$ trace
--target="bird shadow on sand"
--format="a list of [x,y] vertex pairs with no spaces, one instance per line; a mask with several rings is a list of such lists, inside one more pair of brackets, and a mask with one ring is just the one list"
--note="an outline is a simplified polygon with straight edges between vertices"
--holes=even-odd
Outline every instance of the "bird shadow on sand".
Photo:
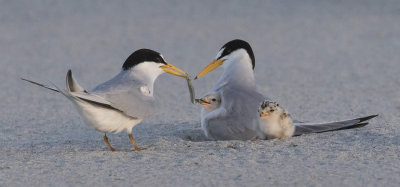
[[168,136],[171,136],[179,138],[186,141],[198,142],[213,141],[206,137],[203,131],[200,127],[200,124],[196,123],[195,124],[187,123],[183,123],[179,124],[176,124],[174,125],[175,127],[170,133]]
[[204,132],[200,129],[187,129],[185,130],[180,131],[180,133],[176,133],[175,135],[180,138],[187,141],[198,142],[213,141],[209,139],[204,135]]

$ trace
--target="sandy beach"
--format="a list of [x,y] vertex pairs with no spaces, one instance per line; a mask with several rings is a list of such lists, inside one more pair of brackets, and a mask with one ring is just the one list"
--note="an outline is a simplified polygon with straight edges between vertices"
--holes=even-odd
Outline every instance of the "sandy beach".
[[[400,179],[400,1],[319,1],[315,0],[287,1],[196,1],[190,2],[153,0],[112,2],[104,0],[98,1],[12,1],[0,0],[0,118],[0,186],[120,186],[124,185],[139,186],[399,186]],[[375,114],[380,115],[362,128],[300,136],[282,140],[252,141],[208,141],[200,128],[200,106],[191,104],[185,79],[165,74],[159,77],[155,84],[155,95],[159,106],[152,117],[133,128],[133,134],[137,143],[148,150],[135,152],[126,133],[107,134],[117,151],[112,153],[103,141],[103,134],[92,129],[85,124],[71,103],[63,96],[21,81],[20,76],[48,84],[53,83],[64,88],[66,71],[71,69],[79,83],[89,90],[117,74],[126,58],[136,49],[149,48],[161,52],[168,61],[187,72],[193,77],[213,59],[222,45],[236,37],[248,41],[252,46],[256,57],[255,74],[259,91],[284,106],[296,120],[318,122],[348,119]],[[218,69],[193,82],[197,96],[203,96],[215,83],[223,70]]]

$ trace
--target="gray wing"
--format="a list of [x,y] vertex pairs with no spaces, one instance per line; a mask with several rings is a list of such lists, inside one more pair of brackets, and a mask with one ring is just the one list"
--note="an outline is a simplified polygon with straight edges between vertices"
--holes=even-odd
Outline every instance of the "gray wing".
[[62,91],[61,89],[57,88],[57,90],[65,96],[73,101],[77,102],[78,101],[82,101],[95,105],[113,110],[124,113],[134,118],[138,118],[134,115],[128,114],[128,113],[124,111],[124,109],[114,104],[102,96],[87,92],[87,91],[80,86],[73,76],[71,70],[68,70],[66,77],[66,92]]
[[123,78],[119,74],[116,77],[98,86],[92,90],[92,94],[94,94],[103,98],[112,104],[110,105],[122,111],[126,114],[132,117],[143,119],[149,116],[153,113],[155,105],[155,101],[152,95],[145,95],[141,92],[140,88],[145,85],[138,81],[131,80],[127,80]]
[[222,88],[219,92],[221,95],[222,101],[221,105],[225,110],[227,112],[220,115],[207,120],[207,127],[209,135],[213,138],[217,140],[230,140],[234,139],[241,140],[249,140],[255,138],[257,134],[254,127],[258,121],[258,113],[257,111],[261,102],[267,98],[256,91],[255,89],[239,87],[229,85]]
[[125,81],[118,75],[114,78],[109,81],[100,85],[94,89],[92,93],[88,92],[79,85],[72,75],[71,69],[69,70],[66,76],[66,89],[65,91],[61,89],[54,85],[54,87],[46,85],[30,80],[22,78],[21,79],[28,82],[53,91],[61,93],[69,99],[76,101],[80,100],[91,104],[103,107],[121,112],[125,114],[134,118],[142,119],[146,117],[151,114],[151,108],[154,104],[154,100],[153,97],[143,95],[140,91],[140,84],[131,80],[129,81]]
[[296,136],[309,133],[318,133],[322,132],[340,130],[352,128],[357,128],[362,127],[368,124],[366,121],[375,117],[379,115],[370,115],[372,116],[367,116],[365,117],[347,120],[333,122],[321,123],[294,123],[295,127],[294,137],[295,136]]

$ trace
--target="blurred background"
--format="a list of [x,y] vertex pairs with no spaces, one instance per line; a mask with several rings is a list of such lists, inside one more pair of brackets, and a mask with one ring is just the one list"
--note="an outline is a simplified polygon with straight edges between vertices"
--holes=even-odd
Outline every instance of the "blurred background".
[[[255,71],[258,88],[261,93],[279,102],[293,114],[294,118],[304,121],[326,121],[356,117],[379,113],[379,123],[364,128],[375,137],[382,136],[391,137],[394,144],[399,146],[400,78],[400,0],[355,0],[347,1],[337,0],[327,1],[307,0],[291,1],[287,0],[249,1],[233,0],[211,1],[146,0],[140,1],[108,1],[104,0],[70,1],[53,0],[19,1],[0,0],[0,114],[1,118],[0,145],[4,149],[17,145],[24,147],[48,142],[97,140],[99,133],[91,130],[83,123],[71,103],[59,95],[26,83],[19,79],[23,77],[45,83],[52,83],[63,87],[67,70],[71,68],[75,77],[85,88],[90,89],[116,75],[127,57],[134,51],[141,48],[149,48],[160,52],[169,62],[186,71],[193,77],[213,59],[220,48],[228,41],[238,38],[248,41],[254,50],[256,61]],[[180,125],[178,129],[200,128],[200,106],[191,105],[185,79],[162,74],[155,83],[155,94],[159,101],[159,107],[152,118],[135,127],[134,131],[145,133],[137,139],[143,141],[150,136],[167,129],[155,130],[163,125],[190,124],[190,126]],[[202,96],[211,88],[223,70],[219,69],[193,82],[197,96]],[[102,144],[98,138],[95,148]]]
[[[0,45],[2,90],[1,95],[3,108],[19,104],[21,98],[31,97],[26,92],[33,92],[53,99],[53,95],[19,81],[20,76],[44,82],[51,81],[59,85],[64,85],[64,75],[68,69],[72,69],[79,82],[89,89],[115,75],[127,57],[134,51],[141,48],[149,48],[161,52],[167,60],[194,76],[213,59],[222,45],[233,39],[239,38],[247,41],[252,45],[256,58],[255,74],[260,91],[270,97],[285,103],[291,110],[297,110],[309,103],[318,104],[331,114],[335,108],[350,107],[350,101],[361,94],[367,96],[363,100],[375,100],[384,96],[388,105],[399,101],[399,76],[400,19],[400,4],[396,1],[296,1],[215,1],[190,2],[153,0],[145,1],[45,1],[1,1],[0,12]],[[179,116],[183,121],[194,120],[189,114],[198,112],[198,108],[194,107],[188,102],[182,102],[181,97],[188,98],[185,81],[164,74],[156,83],[156,93],[171,110],[160,110],[166,112],[172,112],[185,106],[187,113]],[[199,97],[210,89],[223,70],[219,69],[202,79],[194,81]],[[154,118],[171,116],[176,114],[160,113]],[[344,102],[329,103],[330,99],[335,100],[339,98]],[[58,95],[54,99],[65,103]],[[334,94],[327,94],[330,90],[336,90]],[[30,106],[39,104],[31,100]],[[52,105],[41,103],[44,108]],[[345,113],[334,111],[337,115]],[[162,89],[163,85],[171,89]]]

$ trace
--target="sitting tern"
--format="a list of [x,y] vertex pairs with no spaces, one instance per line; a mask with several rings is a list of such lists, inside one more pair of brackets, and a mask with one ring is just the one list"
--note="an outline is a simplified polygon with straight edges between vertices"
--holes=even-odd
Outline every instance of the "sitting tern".
[[[221,103],[212,111],[202,108],[201,125],[206,136],[211,139],[218,140],[249,140],[258,138],[259,130],[259,118],[258,109],[263,101],[269,99],[261,94],[257,91],[254,76],[255,58],[251,46],[246,41],[235,39],[225,44],[219,51],[215,59],[201,71],[198,74],[195,79],[199,78],[221,66],[224,70],[219,79],[214,86],[207,94],[217,94],[220,98]],[[347,128],[360,127],[368,124],[363,122],[377,116],[376,115],[344,121],[340,121],[325,123],[306,123],[298,122],[294,123],[295,129],[293,135],[299,135],[307,133],[330,131]]]
[[293,136],[295,129],[293,122],[289,113],[281,107],[280,107],[278,103],[266,100],[262,102],[258,112],[260,116],[259,121],[259,126],[260,132],[258,136],[262,139],[274,139],[272,138],[280,139],[287,138]]
[[115,151],[108,139],[106,133],[111,132],[118,133],[122,131],[126,131],[136,151],[143,149],[138,147],[135,142],[132,135],[132,128],[138,124],[144,119],[153,113],[155,105],[155,100],[153,96],[153,85],[158,76],[166,72],[181,77],[186,78],[187,74],[182,70],[166,62],[162,55],[155,51],[148,49],[139,49],[131,54],[123,64],[121,72],[111,79],[99,85],[89,92],[80,86],[77,81],[73,78],[71,70],[68,71],[66,78],[66,90],[62,90],[55,86],[55,88],[38,83],[30,80],[22,79],[26,81],[63,94],[66,97],[72,102],[87,124],[96,130],[104,133],[104,140],[111,150]]

